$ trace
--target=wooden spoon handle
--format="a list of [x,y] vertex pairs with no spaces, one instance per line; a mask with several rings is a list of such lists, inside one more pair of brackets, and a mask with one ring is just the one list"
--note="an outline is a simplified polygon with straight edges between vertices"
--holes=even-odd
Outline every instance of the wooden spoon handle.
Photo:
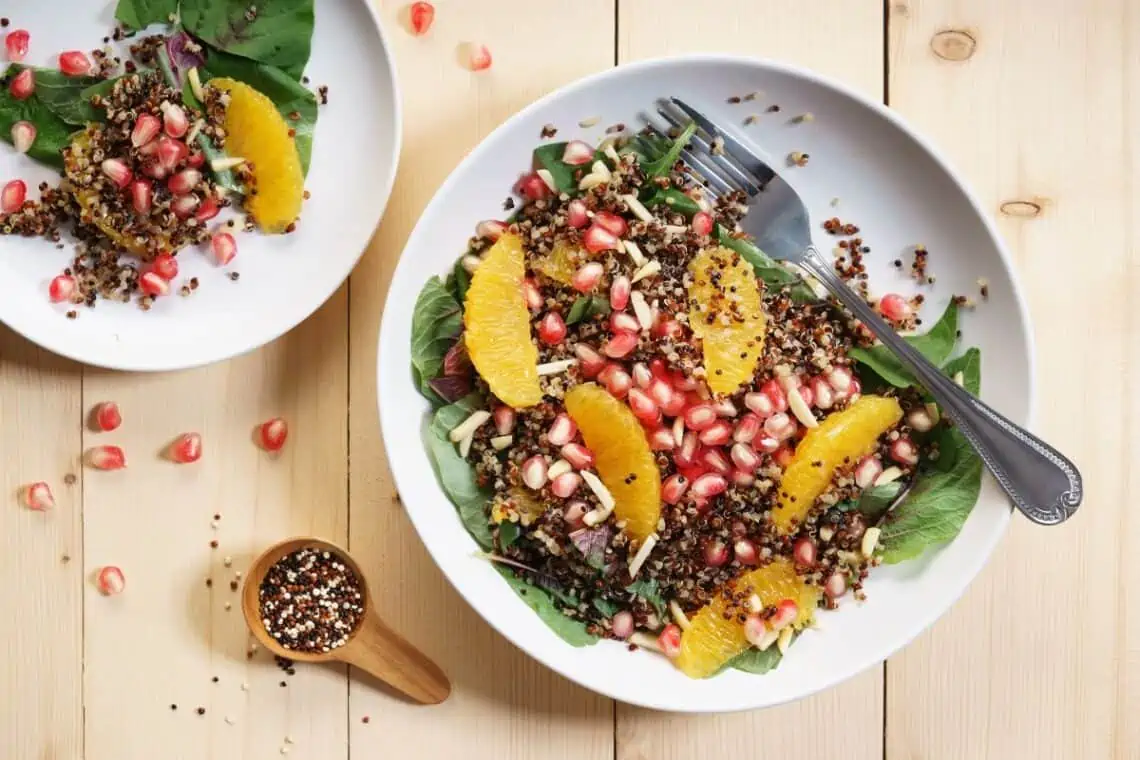
[[343,649],[339,654],[340,659],[369,673],[412,699],[424,704],[438,704],[449,696],[451,688],[448,678],[438,666],[389,627],[375,615],[369,615],[362,624],[362,628]]

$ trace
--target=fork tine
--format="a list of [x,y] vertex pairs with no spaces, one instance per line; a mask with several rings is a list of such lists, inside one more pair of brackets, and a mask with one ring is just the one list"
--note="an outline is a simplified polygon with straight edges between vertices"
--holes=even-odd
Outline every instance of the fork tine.
[[[737,183],[750,195],[754,195],[760,192],[760,188],[746,170],[738,166],[726,156],[714,153],[710,143],[698,132],[693,137],[690,144],[694,145],[706,154],[710,162],[715,163],[722,172],[730,177]],[[683,126],[681,121],[663,109],[658,108],[658,114],[673,126],[679,128]]]
[[765,185],[775,176],[775,172],[758,156],[754,152],[725,131],[719,128],[705,116],[679,99],[674,97],[670,101],[678,108],[697,123],[700,128],[713,137],[721,137],[724,142],[725,151],[738,161],[752,176],[757,183],[761,186]]
[[[684,148],[681,152],[681,157],[697,177],[704,180],[721,194],[741,191],[740,187],[721,174],[691,151]],[[648,128],[657,135],[668,139],[667,135],[652,122],[648,122]]]

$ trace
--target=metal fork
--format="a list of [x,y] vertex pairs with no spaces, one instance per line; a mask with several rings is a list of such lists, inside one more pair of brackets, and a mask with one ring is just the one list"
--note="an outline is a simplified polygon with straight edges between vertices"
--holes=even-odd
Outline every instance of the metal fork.
[[1083,497],[1082,477],[1072,462],[1052,447],[991,408],[949,378],[897,334],[855,291],[848,287],[812,242],[807,208],[794,189],[747,146],[681,100],[672,97],[671,102],[683,116],[673,113],[671,107],[658,107],[658,114],[674,128],[691,119],[699,128],[682,155],[684,162],[704,179],[713,196],[741,190],[747,195],[749,211],[741,224],[760,249],[774,259],[793,263],[814,277],[889,348],[935,398],[941,411],[955,423],[1019,510],[1035,523],[1050,525],[1060,523],[1075,513]]

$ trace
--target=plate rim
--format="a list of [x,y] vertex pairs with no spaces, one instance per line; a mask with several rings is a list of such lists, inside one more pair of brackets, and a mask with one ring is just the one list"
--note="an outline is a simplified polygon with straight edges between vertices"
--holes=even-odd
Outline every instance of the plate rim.
[[[688,53],[651,58],[610,67],[565,84],[520,109],[482,138],[449,173],[422,210],[402,249],[389,284],[389,293],[408,265],[407,250],[418,236],[428,212],[458,181],[463,169],[482,155],[497,135],[568,93],[588,88],[600,81],[626,73],[681,64],[748,66],[810,82],[850,99],[890,122],[907,136],[943,170],[970,205],[997,250],[1001,266],[1009,275],[1013,300],[1021,321],[1021,339],[1025,348],[1028,380],[1025,428],[1033,430],[1037,414],[1037,362],[1032,321],[1022,281],[1007,244],[973,190],[938,147],[886,105],[870,99],[847,84],[799,65],[756,56],[727,53]],[[998,524],[960,574],[950,583],[946,606],[920,616],[895,646],[882,646],[868,653],[866,659],[854,668],[838,669],[814,687],[793,695],[745,703],[738,700],[703,704],[616,693],[595,683],[580,673],[545,659],[533,643],[521,641],[508,633],[504,624],[469,598],[458,575],[437,557],[435,546],[424,537],[430,533],[427,517],[404,502],[404,511],[436,567],[467,605],[506,640],[540,664],[584,688],[617,701],[662,711],[685,713],[727,713],[772,707],[802,699],[843,683],[901,652],[953,607],[991,559],[995,549],[1008,530],[1013,511],[1011,503],[999,513]],[[382,313],[378,339],[377,364],[377,402],[382,442],[389,462],[392,449],[406,442],[406,436],[385,428],[385,390],[390,380],[411,383],[411,374],[384,364],[385,347],[408,336],[393,334],[392,321]],[[390,467],[393,482],[401,493],[415,491],[407,476]],[[442,498],[447,499],[436,481],[434,488]]]

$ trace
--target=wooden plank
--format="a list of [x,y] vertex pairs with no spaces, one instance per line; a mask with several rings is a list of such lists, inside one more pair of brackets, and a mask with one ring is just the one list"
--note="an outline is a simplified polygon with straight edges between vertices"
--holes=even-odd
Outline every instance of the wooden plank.
[[890,89],[892,106],[942,146],[979,192],[1014,251],[1035,324],[1038,355],[1037,429],[1073,456],[1084,473],[1088,496],[1080,513],[1062,528],[1040,529],[1018,518],[987,570],[952,613],[887,665],[888,758],[1135,758],[1140,752],[1135,716],[1140,696],[1140,630],[1136,600],[1125,583],[1140,567],[1125,547],[1140,537],[1140,526],[1127,499],[1136,488],[1135,395],[1128,379],[1140,362],[1140,324],[1132,307],[1140,299],[1139,252],[1132,227],[1139,208],[1135,184],[1140,110],[1128,94],[1140,86],[1135,50],[1140,41],[1136,3],[1110,0],[1077,6],[1059,3],[994,3],[983,0],[909,0],[893,3],[890,21]]
[[[117,472],[87,471],[85,494],[86,571],[89,578],[104,564],[120,565],[127,577],[124,594],[102,598],[89,581],[85,590],[87,758],[154,757],[178,757],[255,758],[274,757],[290,737],[289,757],[322,758],[347,757],[347,680],[343,668],[300,667],[292,678],[280,672],[264,651],[247,660],[247,636],[233,579],[267,545],[290,535],[315,534],[343,543],[347,537],[347,289],[342,289],[315,315],[286,337],[250,355],[202,369],[156,376],[86,371],[84,410],[105,399],[119,402],[125,423],[113,433],[84,432],[84,447],[113,442],[126,450],[129,469]],[[288,419],[291,437],[279,456],[265,453],[254,444],[254,426],[276,415]],[[179,434],[191,430],[203,435],[203,455],[198,463],[179,465],[162,458],[163,449]]]
[[[5,652],[5,664],[0,670],[0,731],[6,756],[17,758],[79,758],[83,753],[82,626],[83,549],[81,500],[83,481],[75,459],[80,442],[81,367],[40,350],[0,324],[0,493],[0,607],[7,621],[0,628],[0,651]],[[28,509],[18,500],[20,488],[35,480],[48,482],[55,496],[56,509],[42,512]]]
[[[878,3],[852,3],[836,0],[812,3],[810,11],[794,0],[778,0],[760,5],[748,0],[710,0],[701,4],[699,12],[661,12],[660,4],[644,0],[621,0],[618,33],[620,62],[692,51],[732,52],[791,61],[840,79],[876,99],[881,97],[883,73],[882,10]],[[685,716],[665,715],[623,705],[618,706],[618,758],[622,760],[665,760],[669,758],[752,756],[811,758],[880,758],[882,753],[882,670],[881,665],[834,689],[793,704],[760,712],[718,716]]]
[[[443,666],[453,682],[453,696],[438,708],[406,706],[362,680],[354,680],[351,693],[350,735],[355,752],[380,746],[413,747],[421,757],[612,758],[612,703],[565,681],[523,655],[492,630],[458,597],[434,566],[403,513],[390,480],[376,417],[376,352],[378,324],[390,277],[404,242],[423,206],[454,166],[492,128],[541,94],[583,75],[613,65],[613,11],[611,0],[552,0],[539,4],[494,0],[475,2],[436,2],[436,21],[428,36],[414,39],[406,32],[403,3],[384,3],[383,14],[398,60],[405,106],[405,146],[396,190],[378,234],[351,280],[351,548],[370,576],[379,608],[389,621]],[[490,70],[476,75],[462,68],[463,43],[487,43],[495,62]],[[564,19],[573,19],[573,44],[556,35]]]

